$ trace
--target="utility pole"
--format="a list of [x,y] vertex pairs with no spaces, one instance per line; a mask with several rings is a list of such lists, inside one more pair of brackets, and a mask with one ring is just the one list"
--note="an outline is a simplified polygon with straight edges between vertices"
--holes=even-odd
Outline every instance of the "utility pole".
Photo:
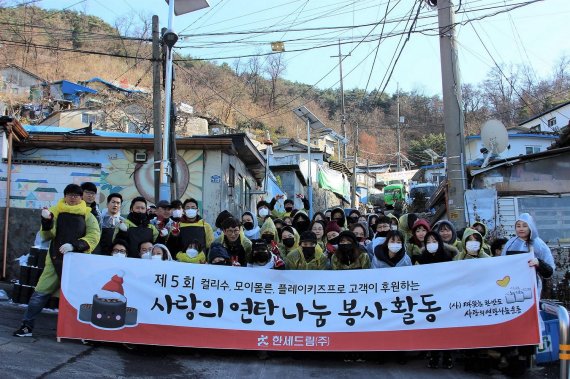
[[400,112],[399,91],[399,84],[397,84],[397,122],[396,126],[397,130],[397,150],[398,148],[397,157],[397,172],[401,171],[401,140],[400,119]]
[[161,76],[160,77],[161,66],[159,24],[159,19],[157,15],[152,16],[152,37],[153,91],[153,116],[154,152],[154,163],[153,167],[154,171],[154,203],[156,204],[160,200],[160,163],[162,155],[162,141],[161,118],[161,90],[160,86]]
[[466,188],[463,162],[464,156],[464,117],[461,107],[462,98],[460,81],[459,68],[457,62],[457,52],[455,38],[454,6],[452,0],[437,0],[440,43],[440,49],[444,111],[444,125],[446,141],[447,161],[448,196],[447,212],[448,218],[458,229],[466,226],[465,209],[465,200],[464,196]]
[[354,158],[354,162],[352,180],[351,203],[351,208],[356,208],[356,184],[357,186],[356,174],[358,154],[359,129],[359,125],[360,124],[356,123],[356,135],[354,141],[354,152],[353,156]]
[[[341,45],[340,40],[338,45],[339,49],[339,54],[336,56],[329,56],[332,58],[339,57],[340,83],[340,88],[341,110],[341,133],[346,141],[346,122],[345,103],[344,98],[343,81],[342,62],[343,58],[351,55],[352,54],[343,55],[341,52]],[[343,155],[345,161],[347,157],[346,145],[344,145],[344,153]],[[340,155],[339,160],[340,162]]]

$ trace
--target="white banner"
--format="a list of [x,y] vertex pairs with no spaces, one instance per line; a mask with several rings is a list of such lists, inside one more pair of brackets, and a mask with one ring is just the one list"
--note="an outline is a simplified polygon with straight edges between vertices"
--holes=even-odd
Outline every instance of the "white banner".
[[[405,350],[494,346],[539,343],[535,271],[527,266],[530,255],[521,255],[398,268],[342,271],[284,271],[191,264],[79,254],[67,254],[64,263],[58,336],[63,337],[151,344],[221,348],[312,349],[312,345],[306,345],[307,337],[321,337],[329,350]],[[272,345],[274,337],[279,342],[280,334],[306,341],[295,346]],[[236,332],[236,341],[231,342],[225,337],[230,330]],[[397,335],[407,338],[390,341],[380,337]],[[199,339],[201,331],[207,338]]]

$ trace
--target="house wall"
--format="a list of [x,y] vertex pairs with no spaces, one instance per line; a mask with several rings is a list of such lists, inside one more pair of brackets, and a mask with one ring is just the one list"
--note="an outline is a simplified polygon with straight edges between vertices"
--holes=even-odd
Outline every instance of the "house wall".
[[[568,104],[544,115],[539,118],[533,119],[523,124],[519,125],[522,128],[530,129],[539,126],[537,131],[546,132],[557,132],[568,124],[570,120],[570,104]],[[554,119],[555,124],[551,126],[548,121],[551,120]]]
[[84,110],[80,111],[70,111],[58,113],[50,117],[42,122],[42,125],[47,126],[54,126],[74,129],[83,128],[89,125],[82,123],[82,114],[85,113],[95,114],[98,112],[87,112]]
[[[282,157],[294,155],[299,157],[299,161],[306,160],[307,160],[308,155],[307,153],[307,149],[304,149],[304,151],[277,151],[273,150],[274,157],[277,158],[282,158]],[[316,161],[321,164],[323,163],[323,153],[311,153],[311,159],[312,161]]]
[[[261,199],[261,195],[254,195],[250,196],[250,192],[256,190],[257,186],[254,179],[243,162],[237,156],[221,153],[221,165],[215,166],[209,166],[213,171],[206,171],[204,187],[206,196],[209,200],[211,191],[209,190],[211,183],[207,183],[208,179],[215,175],[221,176],[221,186],[220,205],[216,207],[212,207],[206,211],[210,212],[210,218],[205,218],[214,222],[218,214],[223,210],[227,210],[235,216],[240,217],[243,212],[254,210],[256,202]],[[234,170],[234,181],[232,186],[230,180],[230,165]]]
[[39,85],[42,81],[16,68],[12,67],[6,67],[0,71],[0,75],[2,79],[2,82],[0,86],[0,92],[22,95],[28,97],[30,92],[30,87],[35,85]]
[[[57,150],[42,148],[28,152],[15,151],[14,159],[43,160],[66,162],[83,162],[101,164],[100,174],[87,177],[63,176],[60,182],[81,182],[89,180],[99,185],[98,203],[104,206],[106,202],[106,195],[115,192],[120,193],[123,197],[123,204],[120,213],[127,214],[129,209],[130,201],[135,197],[143,195],[148,201],[154,201],[154,178],[153,163],[151,159],[144,162],[134,162],[134,149],[104,149],[100,150],[68,149]],[[202,150],[179,150],[176,170],[180,179],[178,190],[181,198],[193,197],[202,203],[203,171],[203,160],[204,154]],[[43,174],[51,179],[54,175],[51,170]],[[57,196],[61,197],[63,188],[56,190]],[[147,157],[153,157],[153,151],[147,151]]]
[[[441,182],[441,178],[446,176],[445,167],[440,167],[442,168],[434,168],[426,169],[424,175],[424,179],[426,183],[439,183]],[[434,180],[434,177],[437,177],[437,180]]]
[[[526,149],[527,146],[534,146],[544,152],[556,139],[558,136],[546,135],[521,136],[516,134],[511,134],[509,137],[510,148],[499,154],[499,158],[505,158],[514,157],[527,154]],[[483,146],[480,136],[475,136],[467,138],[465,147],[466,161],[468,162],[479,158],[483,158],[483,154],[479,151]]]

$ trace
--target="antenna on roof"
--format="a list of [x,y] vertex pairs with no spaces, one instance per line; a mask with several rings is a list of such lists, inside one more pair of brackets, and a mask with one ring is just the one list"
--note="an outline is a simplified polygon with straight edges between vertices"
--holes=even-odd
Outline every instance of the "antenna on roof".
[[508,147],[508,133],[504,125],[501,121],[494,119],[485,122],[481,128],[481,137],[483,146],[487,148],[488,153],[481,167],[482,168],[487,166],[492,155],[497,155],[503,152]]

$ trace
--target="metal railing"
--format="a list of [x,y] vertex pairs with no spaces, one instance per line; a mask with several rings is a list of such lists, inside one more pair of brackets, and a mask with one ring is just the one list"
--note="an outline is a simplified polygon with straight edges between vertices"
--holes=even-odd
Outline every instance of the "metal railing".
[[557,316],[559,323],[559,348],[560,370],[560,379],[570,379],[570,318],[567,310],[563,305],[548,301],[540,301],[540,308],[547,313]]

